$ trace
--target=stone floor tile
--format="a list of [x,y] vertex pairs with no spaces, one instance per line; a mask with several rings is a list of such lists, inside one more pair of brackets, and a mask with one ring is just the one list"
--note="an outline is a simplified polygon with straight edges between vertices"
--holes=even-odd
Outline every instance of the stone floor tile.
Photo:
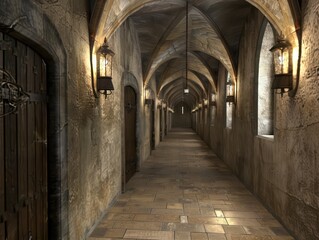
[[175,235],[176,240],[204,239],[215,240],[293,240],[281,225],[245,187],[231,172],[226,165],[221,161],[217,157],[197,135],[190,131],[172,131],[159,145],[147,161],[143,163],[142,168],[126,185],[126,192],[120,196],[90,236],[90,240],[124,239],[137,240],[154,239],[173,240]]
[[180,221],[180,216],[178,215],[167,215],[145,214],[136,214],[134,218],[134,221],[154,222],[172,222],[179,223]]
[[107,229],[107,230],[104,236],[102,237],[115,238],[123,238],[124,235],[126,231],[126,229]]
[[247,234],[250,234],[260,236],[271,236],[275,235],[273,231],[271,231],[271,229],[267,227],[263,227],[247,226],[242,227],[244,228]]
[[200,215],[201,213],[200,209],[198,208],[188,208],[184,209],[184,214],[187,215]]
[[164,214],[171,215],[182,214],[184,213],[182,209],[152,209],[151,212],[153,214]]
[[94,230],[91,234],[90,237],[96,238],[101,237],[103,237],[106,233],[107,229],[105,228],[101,228],[100,226],[95,229]]
[[207,233],[191,233],[191,240],[208,240],[208,236]]
[[161,208],[165,209],[167,207],[167,203],[165,202],[128,202],[126,206],[130,207],[131,208],[142,208],[146,209]]
[[167,209],[178,209],[183,210],[183,204],[181,203],[168,203],[167,205]]
[[236,218],[259,218],[259,215],[255,212],[249,212],[233,211],[225,211],[223,212],[225,217]]
[[191,240],[191,237],[190,232],[180,232],[176,231],[175,234],[175,240]]
[[173,223],[166,223],[164,224],[163,225],[162,230],[167,231],[174,231],[191,232],[205,232],[205,229],[203,224],[197,224]]
[[221,217],[223,218],[228,215],[225,215],[223,211],[219,210],[215,210],[215,213],[217,217]]
[[234,225],[251,226],[261,226],[261,225],[258,221],[257,219],[253,219],[249,218],[250,219],[244,218],[226,218],[227,221],[229,225]]
[[223,234],[209,233],[208,232],[208,236],[209,240],[227,240],[225,235]]
[[204,224],[227,224],[227,222],[225,218],[212,217],[206,216],[189,216],[188,219],[189,223]]
[[213,208],[200,208],[200,214],[206,216],[216,217],[215,209],[214,211]]
[[114,223],[113,228],[117,229],[126,229],[143,230],[161,230],[162,226],[162,223],[158,222],[148,222],[130,221],[118,221]]
[[127,230],[124,236],[124,239],[139,239],[158,240],[174,240],[174,232],[166,231],[147,231],[131,230]]
[[242,226],[230,225],[223,225],[223,226],[225,233],[230,234],[244,234],[246,233],[243,227]]
[[133,219],[135,216],[135,214],[131,214],[117,213],[110,213],[109,215],[108,213],[104,221],[112,220],[113,221],[118,221],[129,220],[133,220]]
[[188,223],[188,217],[186,216],[180,216],[180,223]]
[[225,233],[224,229],[223,229],[222,225],[214,225],[206,224],[204,225],[205,227],[206,232],[213,233]]

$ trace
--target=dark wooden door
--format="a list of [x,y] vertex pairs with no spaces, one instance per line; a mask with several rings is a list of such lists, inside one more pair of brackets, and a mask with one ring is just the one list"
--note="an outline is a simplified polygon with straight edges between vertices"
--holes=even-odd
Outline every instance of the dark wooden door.
[[162,112],[163,112],[162,108],[159,109],[160,113],[160,141],[164,140],[163,139],[163,116]]
[[155,122],[154,124],[155,116],[155,103],[153,99],[151,104],[150,121],[150,149],[153,150],[155,149]]
[[[16,240],[35,239],[47,239],[47,218],[47,146],[46,81],[46,66],[42,58],[28,46],[4,34],[0,33],[0,68],[10,72],[17,82],[31,97],[28,102],[20,106],[17,114],[11,114],[4,117],[0,117],[0,240]],[[0,105],[0,115],[9,110],[9,106],[3,101]],[[2,73],[0,73],[0,78],[3,78]]]
[[167,110],[165,107],[164,112],[164,133],[166,136],[168,132],[167,119],[168,121],[167,114]]
[[125,86],[125,179],[127,183],[135,173],[137,168],[137,156],[136,149],[137,145],[136,140],[136,95],[134,89],[131,87],[127,86],[126,88]]

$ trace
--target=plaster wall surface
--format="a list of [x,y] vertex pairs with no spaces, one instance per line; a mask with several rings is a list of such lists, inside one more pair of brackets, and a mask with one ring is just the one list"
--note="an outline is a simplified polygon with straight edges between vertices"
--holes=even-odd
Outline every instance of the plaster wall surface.
[[[223,80],[219,81],[216,120],[216,124],[210,128],[211,136],[210,144],[213,149],[233,170],[249,189],[251,189],[291,232],[300,240],[319,239],[319,181],[318,174],[319,124],[318,74],[319,58],[318,54],[319,44],[317,40],[319,36],[318,26],[319,22],[319,16],[317,12],[319,5],[317,0],[308,0],[303,6],[302,17],[304,22],[302,32],[302,43],[301,70],[299,87],[296,96],[292,98],[285,96],[275,95],[274,124],[274,140],[257,135],[257,124],[256,67],[256,55],[259,30],[263,21],[263,17],[258,11],[254,10],[247,22],[241,39],[237,85],[237,99],[233,121],[233,128],[229,130],[223,124],[225,119],[224,104]],[[221,79],[223,72],[220,68],[219,75]]]

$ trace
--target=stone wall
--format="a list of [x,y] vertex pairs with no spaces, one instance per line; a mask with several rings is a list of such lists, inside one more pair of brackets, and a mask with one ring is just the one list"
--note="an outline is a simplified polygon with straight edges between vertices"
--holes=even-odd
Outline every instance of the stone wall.
[[[144,113],[143,85],[140,55],[140,51],[133,25],[128,20],[116,31],[108,41],[111,49],[115,52],[113,74],[114,93],[105,99],[103,95],[96,99],[93,95],[91,84],[91,77],[88,24],[88,5],[86,0],[37,1],[27,0],[1,1],[0,23],[8,25],[18,17],[27,16],[18,23],[15,29],[20,38],[28,43],[47,59],[48,71],[53,74],[48,77],[53,83],[48,84],[49,98],[49,115],[52,129],[49,129],[49,149],[50,171],[55,170],[54,174],[49,172],[49,194],[55,192],[49,199],[49,209],[54,204],[56,212],[49,213],[50,218],[53,214],[56,220],[50,220],[51,239],[84,239],[94,224],[100,219],[112,202],[121,193],[123,152],[124,144],[124,86],[129,85],[133,87],[137,94],[137,124],[138,158],[139,164],[148,157],[150,150],[149,138],[145,138],[149,130],[145,123],[147,117]],[[54,114],[50,111],[55,107]]]
[[233,129],[225,129],[225,103],[224,89],[225,79],[223,66],[219,71],[219,78],[216,123],[211,127],[210,146],[232,169],[250,190],[255,193],[270,210],[288,228],[291,233],[301,240],[319,239],[319,227],[319,169],[318,158],[319,140],[318,136],[319,130],[319,105],[318,94],[319,90],[318,71],[319,61],[318,54],[319,44],[318,40],[319,34],[318,28],[319,20],[318,10],[319,4],[316,0],[310,0],[305,2],[303,9],[302,49],[300,83],[296,96],[292,98],[285,96],[276,95],[275,100],[274,139],[257,136],[257,94],[256,51],[258,43],[259,30],[263,22],[263,15],[256,10],[251,13],[251,17],[247,22],[241,39],[237,86],[237,100],[234,112]]

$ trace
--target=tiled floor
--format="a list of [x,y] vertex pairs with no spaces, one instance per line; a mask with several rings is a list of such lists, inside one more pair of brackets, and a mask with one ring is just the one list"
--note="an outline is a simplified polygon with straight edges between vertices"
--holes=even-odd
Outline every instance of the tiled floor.
[[280,224],[237,179],[230,171],[200,139],[197,135],[190,131],[182,130],[172,131],[152,154],[148,161],[144,164],[140,172],[135,175],[127,185],[127,192],[120,197],[91,235],[90,240],[123,239],[199,240],[294,240]]

